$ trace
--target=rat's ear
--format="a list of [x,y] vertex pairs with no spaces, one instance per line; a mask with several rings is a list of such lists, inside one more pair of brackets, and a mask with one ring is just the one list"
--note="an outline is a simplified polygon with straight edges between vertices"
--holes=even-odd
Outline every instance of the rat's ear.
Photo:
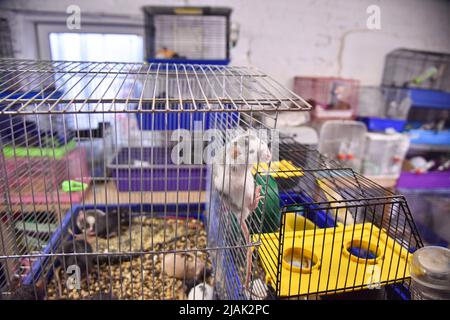
[[[79,211],[79,212],[76,219],[77,224],[79,223],[83,223],[83,221],[85,218],[85,212],[86,211],[83,210]],[[78,225],[79,227],[81,226],[79,225]]]
[[[84,210],[80,210],[75,220],[75,223],[76,225],[72,227],[76,227],[78,230],[78,232],[80,232],[85,229],[86,223],[85,221],[86,217],[85,212]],[[73,230],[74,232],[75,234],[75,230]]]

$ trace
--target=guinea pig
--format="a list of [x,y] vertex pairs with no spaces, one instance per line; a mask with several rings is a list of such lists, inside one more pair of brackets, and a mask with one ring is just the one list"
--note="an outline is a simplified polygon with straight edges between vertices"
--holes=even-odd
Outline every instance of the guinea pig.
[[[197,259],[195,259],[195,255],[193,253],[179,254],[170,253],[164,255],[162,261],[164,273],[170,277],[178,279],[184,279],[189,280],[198,278],[204,270],[205,264],[197,255]],[[189,255],[193,259],[191,260],[188,259]]]

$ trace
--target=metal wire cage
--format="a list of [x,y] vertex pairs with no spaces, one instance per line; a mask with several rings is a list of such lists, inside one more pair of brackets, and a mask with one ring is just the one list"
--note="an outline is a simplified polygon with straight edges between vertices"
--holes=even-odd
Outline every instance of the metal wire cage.
[[155,59],[164,60],[184,61],[184,63],[190,63],[186,61],[201,63],[228,64],[230,57],[230,48],[229,37],[231,9],[227,8],[213,7],[174,7],[144,6],[147,57],[150,61]]
[[382,84],[383,86],[404,87],[450,91],[450,54],[404,49],[398,49],[393,51],[386,56]]
[[[0,190],[2,197],[0,233],[0,276],[1,298],[12,299],[253,299],[303,297],[329,298],[348,291],[360,293],[374,282],[398,297],[408,278],[408,257],[421,243],[405,201],[366,179],[313,151],[279,136],[276,129],[278,111],[309,111],[310,105],[261,71],[247,68],[203,65],[110,63],[14,60],[0,60],[0,115],[4,121],[1,127]],[[375,272],[369,280],[356,274],[365,274],[365,266]],[[34,130],[23,124],[26,119],[33,119]],[[103,155],[98,162],[86,161],[98,155],[99,150]],[[92,175],[97,166],[103,167],[103,173]],[[48,130],[59,122],[62,130]],[[101,128],[109,128],[102,134],[96,132]]]
[[359,82],[358,80],[333,77],[302,77],[294,77],[294,91],[309,101],[314,107],[313,116],[318,119],[350,119],[355,116],[358,108],[358,92]]
[[411,94],[409,90],[404,88],[386,87],[364,86],[359,86],[359,99],[358,103],[359,107],[358,112],[358,116],[363,117],[394,119],[405,120],[407,117],[412,104]]

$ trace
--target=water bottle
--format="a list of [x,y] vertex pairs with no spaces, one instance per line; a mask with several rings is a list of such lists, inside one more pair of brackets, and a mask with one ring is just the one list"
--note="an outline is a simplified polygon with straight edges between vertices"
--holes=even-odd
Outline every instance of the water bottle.
[[450,300],[450,250],[443,247],[429,246],[417,250],[413,255],[411,266],[411,298],[414,300]]

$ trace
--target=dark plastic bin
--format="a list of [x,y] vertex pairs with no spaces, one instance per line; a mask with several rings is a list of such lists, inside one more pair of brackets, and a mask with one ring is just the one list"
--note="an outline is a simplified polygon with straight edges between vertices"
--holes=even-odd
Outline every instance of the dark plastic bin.
[[[171,162],[169,149],[163,148],[122,148],[113,160],[108,167],[112,176],[116,181],[117,187],[119,191],[124,192],[131,191],[135,192],[140,191],[186,191],[190,190],[195,191],[205,190],[207,174],[206,169],[206,165],[202,164],[194,165],[176,165]],[[149,162],[150,166],[134,165],[134,160]]]

